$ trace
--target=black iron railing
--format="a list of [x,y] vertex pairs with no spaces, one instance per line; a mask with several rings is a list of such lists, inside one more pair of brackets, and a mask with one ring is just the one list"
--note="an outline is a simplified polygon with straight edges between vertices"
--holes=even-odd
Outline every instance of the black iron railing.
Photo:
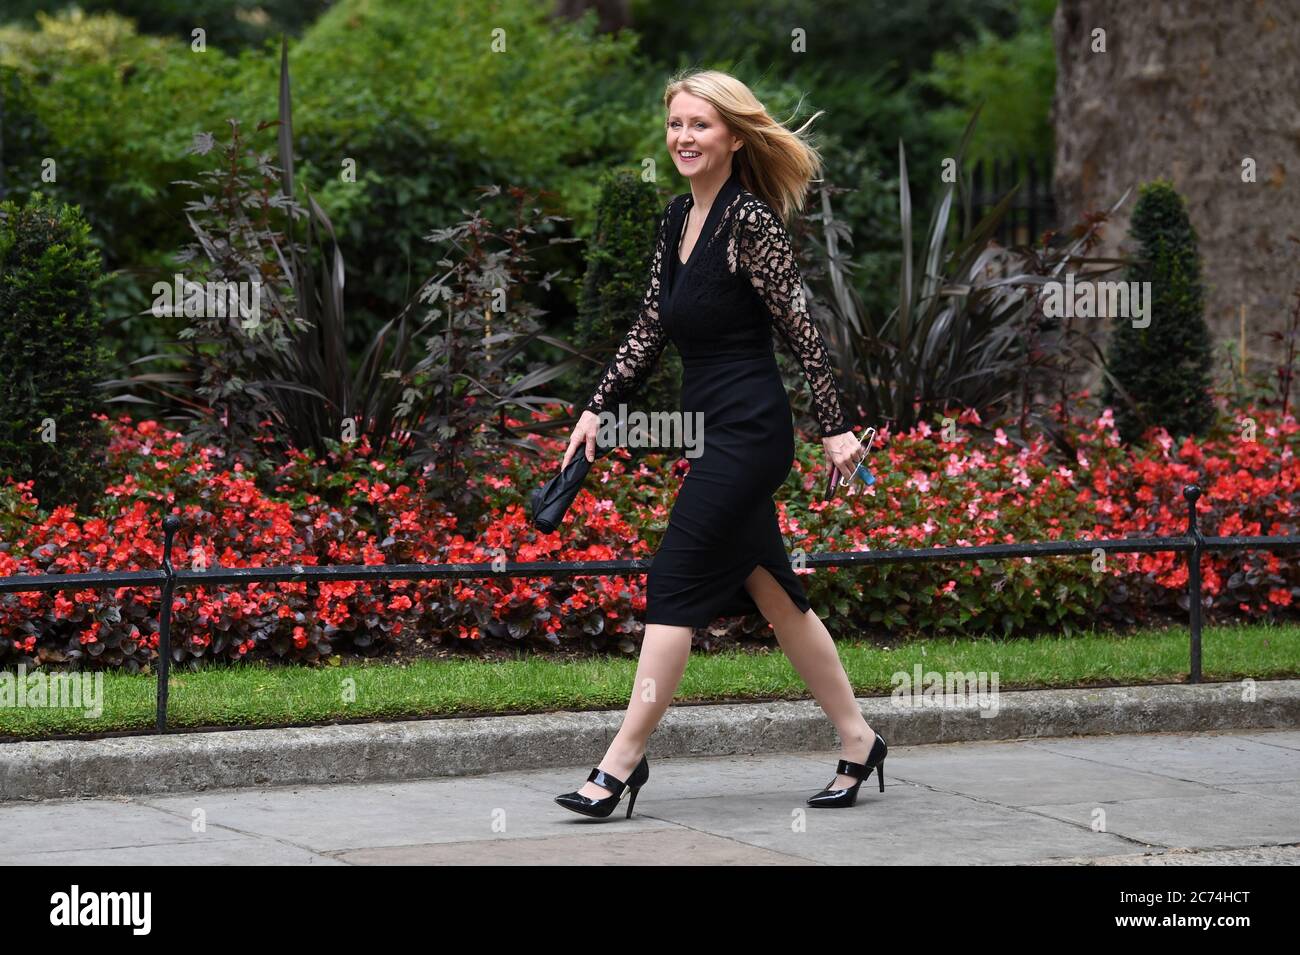
[[973,219],[977,221],[999,203],[1018,181],[1024,185],[1012,200],[1006,213],[996,226],[994,234],[998,242],[1005,247],[1034,244],[1043,230],[1057,227],[1057,213],[1052,188],[1052,157],[1019,156],[1013,159],[985,161],[975,163],[971,175],[971,202]]
[[[162,592],[159,622],[159,653],[156,725],[158,734],[166,732],[169,666],[171,658],[172,596],[176,587],[325,580],[371,581],[384,580],[458,579],[493,577],[552,577],[599,576],[647,571],[650,559],[561,562],[505,562],[498,564],[417,564],[313,566],[298,564],[276,567],[176,570],[172,563],[172,545],[182,521],[171,514],[163,520],[164,540],[162,570],[0,577],[0,593],[74,590],[88,588],[161,586]],[[1188,592],[1190,623],[1189,683],[1201,682],[1201,555],[1208,550],[1270,549],[1281,550],[1300,548],[1300,536],[1203,537],[1198,527],[1196,505],[1201,489],[1191,484],[1182,490],[1188,505],[1187,532],[1181,536],[1065,541],[896,550],[818,553],[803,557],[803,567],[853,567],[877,564],[984,560],[1019,557],[1089,555],[1095,552],[1176,552],[1189,554]]]

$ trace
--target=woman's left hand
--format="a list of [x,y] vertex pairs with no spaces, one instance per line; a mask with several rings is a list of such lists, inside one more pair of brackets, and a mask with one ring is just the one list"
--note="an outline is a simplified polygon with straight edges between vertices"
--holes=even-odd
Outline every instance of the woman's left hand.
[[822,438],[823,446],[833,467],[837,469],[845,482],[852,482],[858,464],[866,455],[866,451],[850,430],[840,434]]

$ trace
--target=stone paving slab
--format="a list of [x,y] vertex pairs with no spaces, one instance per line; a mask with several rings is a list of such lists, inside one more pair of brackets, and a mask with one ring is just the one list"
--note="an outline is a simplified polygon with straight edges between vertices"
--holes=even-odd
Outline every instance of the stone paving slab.
[[629,821],[621,808],[608,820],[593,820],[568,812],[551,800],[585,781],[589,764],[395,782],[227,789],[158,795],[0,803],[0,864],[180,864],[803,865],[832,864],[1294,865],[1300,862],[1300,730],[1248,731],[906,745],[891,742],[882,794],[871,778],[852,809],[811,809],[803,801],[832,779],[837,750],[726,757],[660,757],[650,749],[651,774]]

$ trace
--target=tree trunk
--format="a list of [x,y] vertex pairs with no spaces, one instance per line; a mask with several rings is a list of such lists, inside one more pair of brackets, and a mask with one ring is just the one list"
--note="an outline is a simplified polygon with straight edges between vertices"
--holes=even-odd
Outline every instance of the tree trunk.
[[[1086,211],[1108,208],[1132,185],[1134,189],[1107,229],[1101,255],[1130,254],[1134,251],[1124,240],[1139,184],[1162,176],[1171,180],[1185,199],[1199,239],[1206,285],[1206,319],[1216,343],[1215,373],[1222,372],[1221,342],[1240,342],[1242,309],[1251,371],[1282,355],[1279,347],[1264,338],[1266,331],[1283,329],[1300,273],[1300,247],[1286,238],[1300,231],[1300,6],[1293,0],[1157,0],[1134,3],[1127,0],[1060,0],[1053,25],[1058,68],[1053,114],[1056,147],[1054,189],[1061,225],[1073,223]],[[1243,180],[1246,160],[1254,160],[1255,182]],[[1095,52],[1096,31],[1104,31],[1105,52]],[[1099,343],[1106,338],[1106,320],[1096,320]]]

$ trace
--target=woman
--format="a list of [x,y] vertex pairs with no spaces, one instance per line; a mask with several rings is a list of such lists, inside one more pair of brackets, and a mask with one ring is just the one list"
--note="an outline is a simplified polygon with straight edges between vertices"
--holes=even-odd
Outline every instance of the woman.
[[774,120],[744,84],[726,73],[701,70],[673,80],[665,89],[666,146],[692,190],[671,200],[660,219],[649,281],[639,315],[609,364],[572,434],[562,469],[581,446],[593,461],[600,413],[644,384],[668,338],[683,357],[682,414],[703,413],[703,452],[693,460],[670,514],[670,522],[648,572],[645,632],[632,696],[621,729],[583,787],[555,798],[561,805],[588,816],[609,816],[628,786],[632,788],[627,815],[648,775],[645,747],[673,696],[686,666],[694,627],[706,627],[717,617],[761,612],[775,631],[780,645],[838,731],[843,746],[835,780],[807,801],[814,806],[852,806],[861,783],[875,768],[883,792],[880,764],[887,747],[863,718],[829,632],[812,609],[786,554],[772,497],[788,475],[795,457],[791,412],[773,352],[772,324],[798,358],[811,388],[824,448],[833,466],[850,481],[864,452],[845,422],[822,337],[807,312],[799,273],[782,219],[800,206],[821,159],[800,137]]

